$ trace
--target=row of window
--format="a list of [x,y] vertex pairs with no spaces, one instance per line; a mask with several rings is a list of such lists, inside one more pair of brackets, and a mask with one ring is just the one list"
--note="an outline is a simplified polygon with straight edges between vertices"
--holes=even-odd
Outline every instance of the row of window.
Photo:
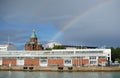
[[90,61],[90,64],[96,64],[98,62],[94,61]]
[[[31,59],[32,58],[32,59],[36,58],[39,59],[37,58],[44,59],[50,58],[55,59],[53,58],[58,59],[62,58],[64,57],[27,57],[27,59]],[[69,58],[80,59],[84,59],[88,57],[82,56],[78,56],[76,57],[71,57]],[[90,56],[89,59],[97,59],[97,57],[95,56]],[[98,56],[98,58],[108,58],[105,56]],[[5,58],[11,58],[9,57],[2,57]],[[23,57],[16,57],[19,58],[25,58]],[[17,58],[15,57],[10,57],[13,58]]]
[[91,56],[88,58],[92,59],[96,59],[96,56]]
[[[95,56],[90,56],[89,59],[95,59],[98,57]],[[99,59],[100,58],[108,58],[105,56],[98,56]]]
[[103,51],[76,51],[76,53],[103,53]]
[[4,51],[8,49],[5,48],[0,48],[0,51]]

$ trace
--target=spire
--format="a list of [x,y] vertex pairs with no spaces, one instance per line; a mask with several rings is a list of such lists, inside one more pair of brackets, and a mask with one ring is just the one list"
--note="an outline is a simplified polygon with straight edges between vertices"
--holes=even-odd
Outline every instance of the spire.
[[35,30],[33,28],[31,38],[37,38],[35,32]]

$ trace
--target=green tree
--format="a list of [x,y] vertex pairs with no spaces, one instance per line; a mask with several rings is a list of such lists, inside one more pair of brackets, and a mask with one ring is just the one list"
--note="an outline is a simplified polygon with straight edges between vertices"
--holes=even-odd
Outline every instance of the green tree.
[[118,58],[116,58],[115,61],[118,61],[120,64],[120,59]]
[[[120,59],[120,48],[115,48],[111,47],[111,58],[113,62],[117,59],[117,60]],[[120,61],[119,62],[120,64]]]
[[60,45],[56,45],[52,48],[55,49],[65,49],[65,47]]
[[45,48],[45,50],[52,50],[52,48]]

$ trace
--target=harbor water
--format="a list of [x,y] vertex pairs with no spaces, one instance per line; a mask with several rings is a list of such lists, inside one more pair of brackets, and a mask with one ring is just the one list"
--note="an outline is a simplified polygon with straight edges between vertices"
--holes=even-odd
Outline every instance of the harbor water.
[[45,72],[35,71],[31,72],[27,71],[0,71],[0,78],[120,78],[120,72]]

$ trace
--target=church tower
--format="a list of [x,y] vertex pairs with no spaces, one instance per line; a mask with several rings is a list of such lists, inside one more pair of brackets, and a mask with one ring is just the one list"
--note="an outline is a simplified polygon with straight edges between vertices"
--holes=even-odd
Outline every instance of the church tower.
[[25,50],[43,50],[43,49],[42,45],[38,42],[37,37],[35,33],[35,29],[34,31],[33,29],[32,34],[30,38],[30,41],[25,44]]

